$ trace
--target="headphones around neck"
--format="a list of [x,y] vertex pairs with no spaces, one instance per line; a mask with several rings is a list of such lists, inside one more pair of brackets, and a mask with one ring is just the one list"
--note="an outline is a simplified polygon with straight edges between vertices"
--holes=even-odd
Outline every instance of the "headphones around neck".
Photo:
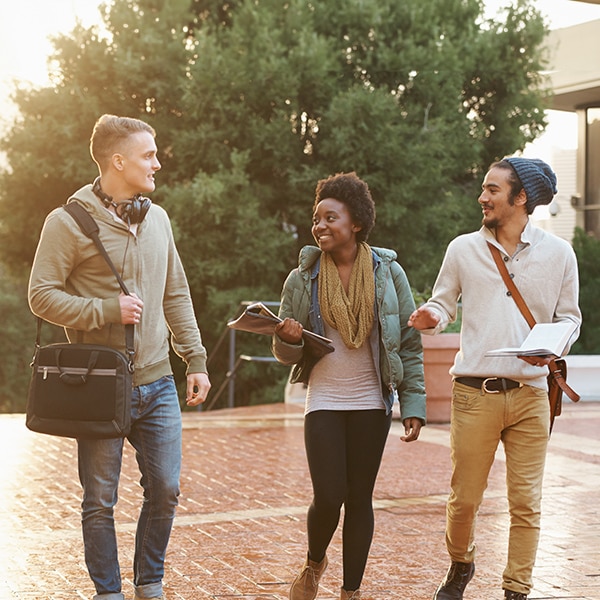
[[149,210],[152,204],[151,200],[138,194],[127,200],[118,203],[114,201],[112,197],[105,193],[101,188],[100,177],[98,177],[94,180],[92,191],[103,203],[108,209],[111,205],[115,210],[117,216],[130,225],[141,223]]

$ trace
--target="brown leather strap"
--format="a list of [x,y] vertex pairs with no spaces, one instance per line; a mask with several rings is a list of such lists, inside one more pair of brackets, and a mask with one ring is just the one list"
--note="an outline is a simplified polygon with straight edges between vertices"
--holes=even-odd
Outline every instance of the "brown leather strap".
[[576,402],[580,401],[580,396],[569,386],[564,378],[560,369],[557,365],[554,359],[552,359],[548,366],[550,373],[553,377],[557,384],[568,397],[571,401]]
[[536,323],[535,319],[509,273],[507,266],[503,260],[499,249],[489,242],[487,242],[497,267],[502,277],[504,282],[531,329]]
[[[512,278],[498,248],[488,241],[487,243],[495,263],[501,276],[513,299],[531,328],[536,324],[536,320],[532,314]],[[548,365],[549,371],[558,385],[569,398],[574,402],[579,401],[580,397],[566,382],[553,358]]]

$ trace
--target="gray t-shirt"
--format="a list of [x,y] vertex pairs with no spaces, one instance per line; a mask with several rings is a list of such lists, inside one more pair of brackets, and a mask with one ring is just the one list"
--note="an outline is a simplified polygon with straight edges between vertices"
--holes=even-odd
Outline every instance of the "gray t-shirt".
[[385,409],[380,383],[374,363],[370,344],[367,339],[359,349],[349,349],[344,343],[338,331],[325,323],[325,335],[332,340],[335,351],[324,356],[314,367],[311,373],[306,396],[305,414],[318,410],[358,410]]

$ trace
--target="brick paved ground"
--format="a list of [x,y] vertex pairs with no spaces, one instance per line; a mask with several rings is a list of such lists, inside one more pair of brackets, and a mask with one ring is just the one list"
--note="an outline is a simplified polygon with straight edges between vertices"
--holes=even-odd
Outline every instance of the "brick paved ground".
[[[283,404],[185,415],[182,496],[168,554],[165,587],[168,600],[193,600],[238,598],[283,600],[305,553],[305,513],[311,495],[303,448],[301,407]],[[94,592],[83,563],[79,518],[80,492],[77,477],[74,441],[33,434],[25,429],[22,415],[0,416],[1,473],[0,484],[0,600],[89,599]],[[420,442],[406,445],[400,442],[401,424],[394,422],[376,489],[376,533],[362,589],[376,600],[429,600],[448,563],[444,545],[444,515],[449,476],[448,425],[435,425],[424,428]],[[545,484],[543,527],[532,598],[600,599],[600,403],[568,405],[557,423],[551,440]],[[505,558],[507,524],[503,460],[495,464],[479,519],[477,573],[464,596],[466,600],[501,599],[500,580]],[[117,515],[120,556],[127,598],[132,596],[131,567],[134,529],[140,496],[135,460],[130,449],[126,451]],[[330,565],[323,580],[318,600],[337,600],[341,583],[340,536],[337,532],[329,553]]]

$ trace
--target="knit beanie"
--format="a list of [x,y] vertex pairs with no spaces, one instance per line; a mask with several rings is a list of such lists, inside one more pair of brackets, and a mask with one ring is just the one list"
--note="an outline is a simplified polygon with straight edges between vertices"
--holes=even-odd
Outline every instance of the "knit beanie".
[[528,214],[532,213],[534,208],[538,205],[545,205],[550,204],[554,196],[557,192],[557,179],[555,174],[549,165],[540,159],[532,159],[517,157],[504,158],[514,169],[524,188],[527,198],[526,206]]

